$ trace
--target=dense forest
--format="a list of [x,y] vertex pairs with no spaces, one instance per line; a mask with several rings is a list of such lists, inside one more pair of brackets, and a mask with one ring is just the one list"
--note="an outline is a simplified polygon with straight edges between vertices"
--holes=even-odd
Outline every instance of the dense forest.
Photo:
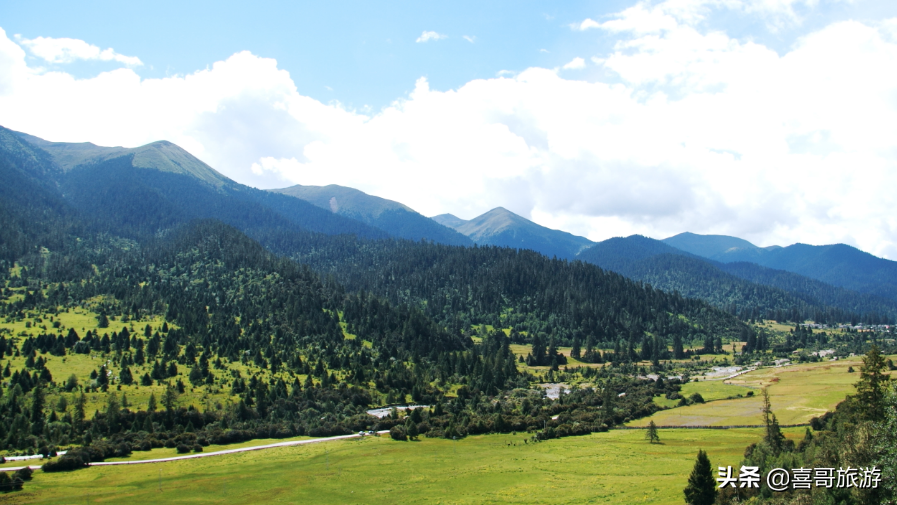
[[838,287],[800,275],[745,262],[721,263],[678,250],[660,241],[636,235],[624,238],[613,238],[595,245],[579,254],[577,258],[670,292],[677,292],[684,296],[702,299],[733,314],[746,321],[764,319],[795,322],[809,320],[824,324],[845,323],[883,324],[897,320],[897,305],[890,299]]

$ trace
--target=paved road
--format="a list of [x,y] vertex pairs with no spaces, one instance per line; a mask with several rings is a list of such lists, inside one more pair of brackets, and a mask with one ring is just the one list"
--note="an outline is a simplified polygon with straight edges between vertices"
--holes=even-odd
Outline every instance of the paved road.
[[[188,455],[165,458],[145,460],[102,462],[91,463],[90,466],[103,466],[126,465],[160,463],[188,459],[208,457],[281,447],[301,445],[354,438],[359,438],[363,435],[354,434],[347,435],[305,440],[283,442],[271,444],[218,451],[198,453]],[[15,471],[26,467],[0,468],[0,471]],[[36,470],[41,466],[28,465],[31,469]],[[390,431],[379,431],[378,434],[388,434]]]

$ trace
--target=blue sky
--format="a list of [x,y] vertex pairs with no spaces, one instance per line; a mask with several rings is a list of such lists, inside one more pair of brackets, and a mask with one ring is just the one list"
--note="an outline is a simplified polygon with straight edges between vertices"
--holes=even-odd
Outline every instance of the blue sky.
[[171,140],[235,180],[258,187],[340,184],[403,202],[426,215],[450,212],[467,219],[500,205],[537,222],[598,240],[635,233],[661,238],[684,231],[737,235],[760,245],[844,242],[888,258],[897,258],[897,218],[892,217],[897,183],[897,71],[897,2],[865,0],[633,0],[596,2],[456,2],[452,3],[290,2],[2,2],[0,11],[0,124],[51,140],[134,146],[161,139]]
[[[75,38],[128,55],[138,55],[145,65],[137,71],[144,78],[189,73],[243,50],[278,60],[279,67],[289,71],[300,92],[322,101],[338,100],[349,106],[380,108],[411,91],[417,78],[425,75],[436,89],[455,88],[473,79],[494,77],[500,70],[521,70],[533,66],[554,67],[568,62],[586,47],[591,51],[611,43],[610,39],[596,43],[595,38],[570,31],[569,24],[621,10],[628,4],[620,1],[565,3],[555,2],[509,1],[501,2],[391,2],[384,6],[369,2],[201,2],[87,2],[87,6],[66,2],[5,2],[0,9],[4,30],[30,39],[38,36]],[[74,75],[86,76],[102,68],[113,68],[112,64],[81,64]],[[447,37],[427,43],[415,43],[424,31],[434,31]]]
[[[471,80],[494,77],[502,70],[519,72],[529,67],[559,67],[578,57],[607,54],[617,39],[613,35],[572,31],[569,26],[588,18],[603,20],[635,3],[621,0],[569,2],[515,0],[488,2],[389,2],[384,5],[371,2],[117,2],[4,2],[0,7],[0,18],[7,33],[21,35],[27,39],[38,37],[75,38],[128,55],[137,55],[145,65],[135,70],[143,78],[192,73],[242,50],[277,60],[279,68],[289,71],[300,93],[324,102],[337,100],[353,108],[371,107],[375,111],[412,91],[416,79],[425,75],[433,88],[442,90],[456,88]],[[813,10],[796,1],[793,9],[802,17],[800,25],[785,21],[770,31],[767,17],[751,17],[715,9],[705,25],[726,30],[731,36],[755,39],[777,50],[786,50],[798,36],[842,17],[872,20],[897,15],[897,2],[823,2]],[[115,66],[104,62],[82,62],[67,70],[83,78]],[[447,38],[420,44],[415,42],[425,30],[444,34]],[[614,75],[598,75],[594,78],[613,79]]]

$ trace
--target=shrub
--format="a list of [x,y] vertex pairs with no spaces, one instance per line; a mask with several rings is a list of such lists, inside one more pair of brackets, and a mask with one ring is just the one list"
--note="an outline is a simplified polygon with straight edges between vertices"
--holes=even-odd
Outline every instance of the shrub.
[[68,453],[57,460],[46,463],[40,468],[45,472],[49,472],[70,471],[86,467],[89,464],[83,460],[79,452],[70,451]]
[[176,448],[178,454],[182,454],[189,453],[190,449],[187,445],[183,444],[179,444]]
[[198,444],[193,445],[192,449],[194,453],[195,452],[200,453],[198,452],[203,452],[203,446],[197,443]]
[[691,395],[690,399],[692,403],[704,403],[705,401],[702,396],[698,393],[693,393],[695,394]]
[[401,426],[393,426],[390,430],[390,436],[395,440],[403,441],[408,439],[407,438],[404,428]]
[[31,480],[32,478],[33,470],[27,466],[22,468],[15,472],[15,475],[20,478],[24,481]]
[[130,455],[132,451],[131,445],[126,442],[121,442],[115,446],[113,454],[116,457],[126,457]]

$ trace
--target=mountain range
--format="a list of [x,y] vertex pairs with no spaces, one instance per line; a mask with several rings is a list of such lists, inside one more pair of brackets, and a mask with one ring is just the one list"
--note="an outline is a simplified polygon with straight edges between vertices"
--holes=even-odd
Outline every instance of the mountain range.
[[60,230],[93,230],[133,239],[157,236],[196,219],[215,219],[235,227],[271,249],[287,254],[312,238],[306,234],[352,235],[361,240],[401,239],[457,246],[493,246],[532,250],[550,257],[591,263],[661,289],[703,299],[741,316],[840,321],[861,318],[871,322],[897,320],[897,264],[842,244],[819,246],[799,244],[761,248],[737,237],[683,233],[660,241],[639,236],[609,239],[598,243],[569,233],[544,227],[500,207],[467,221],[447,213],[429,219],[403,204],[340,186],[297,186],[265,191],[234,182],[171,142],[161,141],[135,148],[103,147],[88,143],[51,142],[0,127],[0,175],[5,184],[0,188],[0,259],[12,260],[30,252],[32,245],[59,246],[64,239]]
[[550,257],[555,256],[559,258],[572,259],[583,250],[593,245],[592,241],[566,232],[543,227],[505,209],[498,207],[470,220],[466,221],[450,214],[444,214],[433,217],[432,219],[465,235],[478,244],[533,250]]

